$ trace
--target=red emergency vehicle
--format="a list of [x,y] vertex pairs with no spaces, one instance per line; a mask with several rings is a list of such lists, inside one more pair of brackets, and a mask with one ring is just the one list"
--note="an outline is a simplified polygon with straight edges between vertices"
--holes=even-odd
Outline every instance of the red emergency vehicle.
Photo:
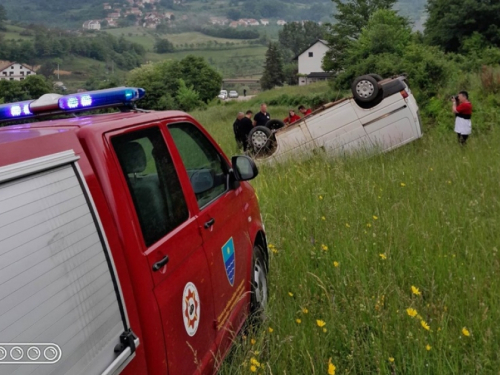
[[256,196],[248,181],[258,174],[252,159],[242,156],[227,158],[217,144],[194,118],[180,111],[148,112],[135,109],[133,103],[145,94],[143,89],[119,88],[63,96],[51,94],[33,101],[0,105],[0,121],[26,120],[105,107],[121,107],[121,112],[34,122],[0,127],[0,374],[211,374],[217,371],[235,336],[251,313],[260,312],[267,302],[268,255],[265,233]]

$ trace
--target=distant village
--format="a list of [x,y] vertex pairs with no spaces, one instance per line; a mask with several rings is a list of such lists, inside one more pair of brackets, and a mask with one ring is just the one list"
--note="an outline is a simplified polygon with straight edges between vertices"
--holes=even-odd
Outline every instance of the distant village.
[[[168,12],[158,11],[156,5],[160,0],[127,0],[127,4],[123,5],[119,3],[103,3],[104,10],[109,11],[106,18],[99,20],[89,20],[84,22],[83,29],[90,30],[99,30],[103,27],[118,27],[118,20],[127,18],[127,16],[132,15],[136,17],[136,25],[149,29],[154,29],[164,21],[174,21],[176,18],[173,12]],[[210,17],[209,23],[213,25],[222,26],[227,26],[235,28],[240,27],[244,27],[267,26],[273,24],[280,26],[286,25],[286,20],[277,20],[272,22],[267,19],[240,19],[235,21],[224,17]],[[183,0],[174,0],[174,4],[182,4]],[[188,17],[184,14],[180,19],[186,20]]]

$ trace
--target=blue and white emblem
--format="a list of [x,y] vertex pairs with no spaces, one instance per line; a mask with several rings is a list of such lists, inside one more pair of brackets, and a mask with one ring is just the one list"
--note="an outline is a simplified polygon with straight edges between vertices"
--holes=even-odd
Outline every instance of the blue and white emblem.
[[235,271],[235,251],[233,238],[231,237],[222,248],[223,259],[225,267],[227,277],[230,284],[232,286],[234,285]]

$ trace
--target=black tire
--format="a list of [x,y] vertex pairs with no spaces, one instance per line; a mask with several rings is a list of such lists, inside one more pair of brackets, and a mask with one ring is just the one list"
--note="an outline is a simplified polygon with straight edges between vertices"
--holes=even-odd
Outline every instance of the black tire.
[[285,123],[282,121],[278,119],[272,119],[268,121],[265,126],[269,129],[273,130],[277,130],[281,128],[285,127]]
[[398,79],[394,79],[389,81],[382,84],[383,94],[384,92],[384,98],[386,98],[397,93],[399,93],[404,90],[406,88],[405,84],[402,80]]
[[256,126],[249,131],[248,139],[248,143],[250,147],[254,152],[258,152],[266,148],[270,145],[272,133],[270,129],[265,126]]
[[378,82],[382,81],[383,79],[380,75],[376,74],[367,74],[372,77]]
[[254,319],[261,320],[268,301],[268,285],[267,278],[268,272],[266,259],[263,251],[261,247],[256,244],[253,249],[251,279],[251,292],[250,311],[251,315]]
[[378,96],[380,89],[379,85],[375,78],[369,75],[365,75],[356,78],[353,83],[351,87],[353,96],[357,101],[361,102],[368,103],[374,100]]

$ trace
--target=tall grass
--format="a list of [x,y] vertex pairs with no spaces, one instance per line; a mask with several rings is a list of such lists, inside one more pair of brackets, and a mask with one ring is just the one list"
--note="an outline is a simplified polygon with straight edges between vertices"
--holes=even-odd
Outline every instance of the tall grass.
[[[233,350],[219,372],[224,375],[256,372],[262,374],[329,374],[336,367],[336,374],[491,374],[500,372],[500,232],[500,177],[500,132],[494,127],[487,134],[472,135],[466,147],[459,147],[451,130],[447,135],[428,128],[423,139],[390,153],[370,158],[356,157],[331,159],[319,156],[301,163],[292,161],[274,166],[262,166],[258,177],[253,183],[258,195],[270,245],[270,300],[263,324],[248,336],[238,338]],[[213,108],[195,114],[230,154],[237,152],[232,136],[233,105]],[[287,107],[271,107],[268,111],[281,114]],[[454,122],[451,114],[447,121]]]

